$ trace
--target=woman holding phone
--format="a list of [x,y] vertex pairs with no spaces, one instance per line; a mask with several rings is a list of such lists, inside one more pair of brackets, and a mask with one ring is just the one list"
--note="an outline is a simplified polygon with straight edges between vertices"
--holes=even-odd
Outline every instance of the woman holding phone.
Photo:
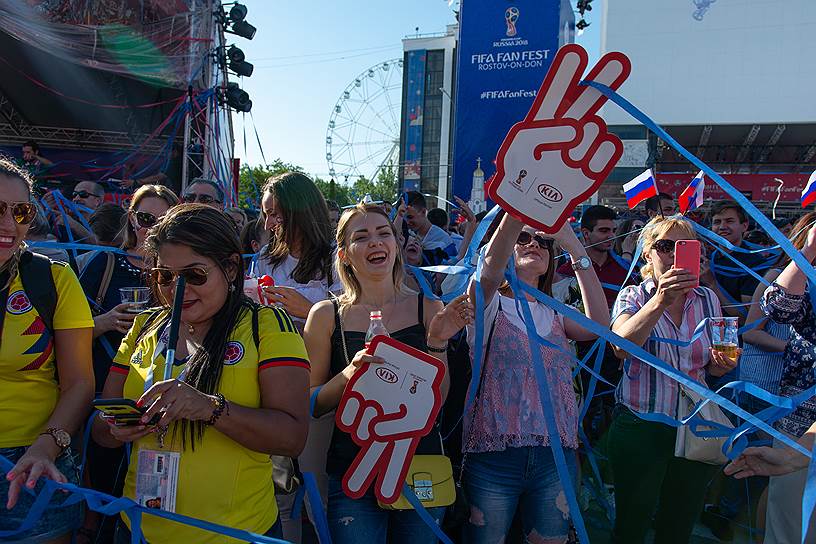
[[[656,414],[677,418],[679,383],[615,346],[615,353],[623,362],[624,374],[615,392],[617,402],[609,435],[609,457],[615,481],[616,519],[612,541],[623,544],[642,543],[652,522],[647,512],[657,511],[655,520],[656,542],[687,543],[702,507],[708,482],[717,470],[716,466],[674,457],[677,428],[641,417]],[[656,341],[654,337],[689,342],[697,325],[705,319],[722,316],[719,300],[712,290],[699,284],[699,267],[689,262],[689,270],[675,267],[675,249],[679,240],[697,240],[691,222],[676,216],[667,218],[654,217],[639,234],[646,264],[641,270],[643,280],[639,285],[626,287],[619,293],[613,309],[612,330],[704,385],[707,375],[722,376],[736,366],[739,354],[734,359],[713,350],[710,332],[707,327],[701,338],[687,347]]]
[[[272,478],[270,455],[298,456],[305,443],[308,423],[308,395],[309,365],[303,342],[285,311],[271,307],[258,307],[243,295],[244,272],[240,243],[233,224],[223,213],[206,205],[190,204],[173,208],[149,233],[145,243],[152,287],[162,307],[139,315],[121,345],[103,392],[103,398],[131,398],[146,410],[138,425],[123,426],[98,418],[94,421],[93,438],[103,446],[115,447],[128,442],[133,444],[123,495],[144,504],[156,498],[140,487],[146,462],[159,455],[178,456],[176,513],[275,537],[282,537]],[[143,536],[152,544],[184,542],[211,543],[224,541],[217,535],[150,515],[142,519]],[[162,381],[167,350],[166,335],[177,277],[186,278],[178,343],[170,381]],[[127,526],[118,526],[115,542],[130,542],[128,519],[122,519]]]

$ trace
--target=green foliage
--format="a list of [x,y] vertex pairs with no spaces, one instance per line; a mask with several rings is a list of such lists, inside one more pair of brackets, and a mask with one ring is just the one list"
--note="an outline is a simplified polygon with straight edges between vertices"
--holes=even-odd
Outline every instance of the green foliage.
[[303,172],[302,168],[296,165],[282,161],[281,159],[276,159],[270,164],[253,166],[251,167],[245,164],[241,165],[239,183],[239,206],[243,208],[256,209],[260,209],[260,194],[266,182],[269,178],[282,173],[292,171]]
[[[314,177],[314,182],[327,200],[334,200],[341,207],[348,206],[360,201],[368,194],[375,200],[395,201],[397,196],[398,182],[396,166],[392,164],[382,166],[375,182],[361,176],[351,186]],[[267,179],[278,174],[290,171],[304,172],[299,166],[276,159],[271,164],[254,166],[242,165],[240,173],[239,192],[239,198],[240,206],[246,208],[260,208],[260,193]]]

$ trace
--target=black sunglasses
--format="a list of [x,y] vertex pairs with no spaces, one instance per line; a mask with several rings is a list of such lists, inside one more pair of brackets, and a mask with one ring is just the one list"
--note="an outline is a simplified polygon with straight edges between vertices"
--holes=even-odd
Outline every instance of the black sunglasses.
[[551,248],[553,244],[552,239],[548,239],[541,236],[537,234],[532,234],[526,231],[523,231],[519,233],[516,244],[523,246],[528,245],[531,241],[535,240],[541,248]]
[[154,281],[161,286],[165,286],[174,282],[175,278],[182,276],[187,284],[197,286],[201,286],[207,282],[209,269],[201,266],[192,266],[177,270],[173,270],[166,268],[159,267],[151,269],[150,273]]
[[137,225],[141,228],[147,229],[153,227],[158,223],[159,219],[154,215],[148,212],[138,211],[134,213],[134,214]]
[[101,196],[93,193],[88,192],[88,191],[81,190],[79,191],[73,191],[72,196],[74,198],[78,197],[83,199],[92,196],[99,198],[103,198]]
[[30,224],[34,219],[37,213],[37,210],[35,204],[31,202],[10,202],[0,201],[0,217],[4,217],[10,206],[11,210],[12,216],[16,223],[21,225]]
[[183,202],[188,203],[193,203],[197,202],[203,204],[210,204],[218,201],[210,195],[191,193],[187,193],[182,196]]
[[672,240],[664,239],[659,239],[653,243],[652,248],[659,253],[666,254],[673,253],[675,250],[676,241]]

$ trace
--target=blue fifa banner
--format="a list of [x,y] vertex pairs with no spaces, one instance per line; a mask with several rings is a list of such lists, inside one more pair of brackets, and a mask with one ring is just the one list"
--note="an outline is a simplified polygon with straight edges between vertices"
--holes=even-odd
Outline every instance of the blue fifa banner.
[[404,120],[404,156],[403,169],[404,191],[418,191],[420,187],[420,182],[422,171],[421,159],[422,155],[423,129],[423,112],[425,84],[426,58],[426,50],[414,50],[407,53],[407,81],[405,98],[407,115]]
[[477,213],[486,209],[483,185],[495,172],[494,161],[500,146],[512,125],[523,119],[529,110],[559,45],[574,41],[574,15],[569,0],[517,0],[506,2],[491,0],[461,0],[455,112],[455,130],[452,187],[453,194],[469,202]]

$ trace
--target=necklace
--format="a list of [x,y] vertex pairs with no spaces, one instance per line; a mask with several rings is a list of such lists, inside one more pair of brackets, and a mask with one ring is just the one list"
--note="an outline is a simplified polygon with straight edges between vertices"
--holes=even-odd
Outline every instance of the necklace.
[[188,332],[191,336],[192,335],[195,333],[195,328],[194,326],[190,324],[186,324],[187,326]]

